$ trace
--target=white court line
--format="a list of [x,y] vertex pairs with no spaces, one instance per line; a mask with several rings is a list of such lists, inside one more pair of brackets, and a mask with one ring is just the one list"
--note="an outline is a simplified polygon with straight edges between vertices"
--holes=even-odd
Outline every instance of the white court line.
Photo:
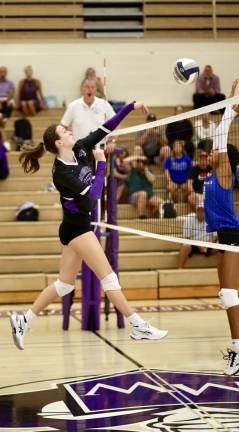
[[116,136],[128,134],[165,125],[182,120],[188,119],[218,110],[226,107],[235,105],[239,104],[239,96],[234,96],[234,97],[200,108],[183,113],[158,120],[151,122],[138,125],[126,128],[116,130],[110,133],[109,136]]
[[97,225],[104,228],[107,228],[121,232],[124,232],[150,238],[172,242],[182,244],[186,244],[205,247],[233,252],[239,252],[239,246],[227,245],[220,244],[211,242],[205,242],[197,240],[187,239],[165,235],[158,234],[141,230],[115,225],[105,223],[101,222],[99,223],[95,222],[91,222],[92,225]]

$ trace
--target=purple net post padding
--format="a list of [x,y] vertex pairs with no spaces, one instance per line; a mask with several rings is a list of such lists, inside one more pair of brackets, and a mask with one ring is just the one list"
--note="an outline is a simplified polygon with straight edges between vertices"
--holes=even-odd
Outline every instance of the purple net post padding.
[[[111,174],[108,178],[107,197],[107,222],[113,225],[117,225],[117,184],[116,180],[113,175],[113,171],[111,168]],[[118,275],[118,260],[119,240],[119,236],[118,231],[114,230],[109,230],[109,235],[106,239],[106,255],[115,273]],[[122,314],[115,308],[117,316],[117,324],[118,328],[124,328],[124,319]],[[107,297],[105,297],[105,309],[106,317],[109,313],[109,302]]]
[[[82,265],[82,330],[98,330],[100,327],[100,295],[101,291],[100,282],[91,269],[83,262]],[[97,221],[98,215],[97,204],[92,212],[92,221]],[[98,239],[100,239],[100,229],[98,226],[95,231],[95,234]]]
[[63,317],[63,330],[68,330],[69,326],[70,316],[71,307],[73,303],[74,294],[75,290],[72,291],[72,292],[66,295],[62,298]]

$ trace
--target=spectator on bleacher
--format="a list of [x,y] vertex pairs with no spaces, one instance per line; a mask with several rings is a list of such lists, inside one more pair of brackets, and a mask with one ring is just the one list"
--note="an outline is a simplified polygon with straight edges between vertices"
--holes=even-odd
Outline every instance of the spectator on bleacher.
[[[71,127],[74,138],[76,140],[84,138],[91,132],[95,131],[99,126],[112,117],[115,113],[112,107],[106,100],[96,97],[96,84],[95,80],[84,79],[81,86],[82,97],[77,99],[70,103],[61,120],[62,125],[67,128]],[[114,137],[107,146],[107,150],[112,152],[112,142],[115,147],[116,141]]]
[[0,66],[0,126],[3,126],[7,118],[9,118],[11,115],[14,103],[13,97],[14,99],[15,88],[13,82],[7,79],[7,68],[4,66]]
[[102,80],[99,76],[97,76],[95,69],[91,67],[90,67],[86,69],[86,70],[84,79],[95,80],[96,84],[96,96],[100,98],[105,98],[104,90],[104,86]]
[[188,195],[188,182],[189,174],[191,170],[192,166],[192,161],[189,156],[185,154],[184,147],[184,141],[175,140],[173,144],[172,155],[166,159],[164,165],[165,173],[167,181],[167,188],[173,199],[175,203],[182,202],[186,202]]
[[211,173],[212,169],[211,165],[209,163],[209,157],[208,152],[204,151],[199,151],[199,161],[192,168],[189,174],[189,178],[188,183],[189,194],[188,201],[194,211],[198,202],[202,201],[203,191],[203,187],[204,179]]
[[211,65],[206,65],[202,74],[200,74],[196,82],[196,91],[193,97],[194,109],[198,108],[214,103],[221,101],[225,99],[225,95],[221,93],[220,80],[218,76],[214,74],[213,69]]
[[135,207],[137,212],[137,216],[141,219],[146,219],[148,211],[149,211],[151,217],[159,217],[159,208],[161,201],[159,197],[154,194],[153,189],[153,184],[155,180],[155,175],[148,169],[147,164],[147,160],[145,156],[140,154],[141,148],[135,145],[134,154],[124,159],[125,163],[130,164],[130,169],[128,189],[129,202]]
[[[141,131],[137,132],[136,137],[136,146],[141,146],[143,150],[143,153],[146,157],[149,164],[157,163],[161,160],[164,161],[166,157],[170,156],[170,149],[168,145],[166,145],[167,141],[163,135],[159,127],[151,128]],[[157,116],[153,113],[149,113],[146,118],[146,122],[152,122],[157,120]]]
[[23,112],[25,116],[35,116],[37,112],[39,112],[45,107],[45,103],[42,91],[42,85],[40,80],[33,78],[33,70],[31,66],[25,66],[24,71],[26,78],[20,81],[18,90],[18,94],[19,108]]
[[7,144],[9,144],[3,141],[1,131],[0,133],[0,180],[6,179],[8,177],[9,173],[9,168],[7,154],[8,148]]
[[[181,140],[185,142],[184,149],[191,159],[193,159],[194,153],[194,146],[192,138],[193,138],[193,126],[190,120],[188,119],[183,119],[185,120],[180,120],[175,122],[169,123],[166,127],[166,135],[168,142],[169,147],[172,149],[174,141],[177,140]],[[178,115],[183,113],[184,112],[184,108],[182,105],[178,105],[175,109],[175,115]]]
[[215,135],[217,126],[215,122],[212,121],[210,113],[205,113],[207,114],[204,114],[199,118],[195,121],[194,130],[196,147],[200,140],[203,140],[208,138],[213,139],[214,135]]
[[[212,241],[215,242],[217,237],[211,233],[207,233],[206,229],[206,225],[204,213],[204,207],[202,202],[197,205],[196,209],[196,213],[188,214],[185,218],[183,229],[183,238],[185,239],[198,240],[204,242]],[[203,255],[207,257],[217,252],[216,250],[202,246],[198,246],[187,244],[181,244],[180,251],[178,257],[178,269],[182,269],[185,265],[188,258],[195,254],[199,254]]]
[[[124,159],[129,156],[128,150],[124,147],[118,147],[115,149],[114,156],[114,177],[116,178],[117,184],[117,202],[123,202],[122,200],[127,192],[128,184],[129,173],[130,169],[129,165],[124,162]],[[127,199],[123,201],[127,202]]]

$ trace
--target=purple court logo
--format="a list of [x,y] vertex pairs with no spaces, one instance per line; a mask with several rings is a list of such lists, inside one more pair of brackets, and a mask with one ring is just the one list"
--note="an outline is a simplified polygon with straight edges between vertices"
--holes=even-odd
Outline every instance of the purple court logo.
[[49,390],[12,394],[0,396],[0,431],[15,428],[20,431],[85,431],[89,432],[98,431],[116,432],[121,431],[141,432],[146,431],[179,432],[207,432],[211,431],[230,432],[239,432],[239,377],[229,377],[217,374],[186,373],[178,372],[167,372],[154,369],[147,369],[108,375],[82,378],[75,381],[56,384]]

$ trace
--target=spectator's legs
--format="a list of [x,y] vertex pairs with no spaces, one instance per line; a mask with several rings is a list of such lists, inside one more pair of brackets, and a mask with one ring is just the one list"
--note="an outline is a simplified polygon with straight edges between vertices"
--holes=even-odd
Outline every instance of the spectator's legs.
[[3,102],[2,103],[2,112],[5,118],[9,118],[11,115],[13,109],[13,105],[11,103]]
[[182,184],[180,188],[181,190],[181,201],[185,203],[186,202],[188,201],[188,195],[189,193],[188,188],[188,184],[187,182],[183,184]]
[[175,203],[179,202],[179,192],[178,185],[172,182],[170,182],[168,189],[169,193],[171,194],[172,198]]
[[147,198],[147,193],[144,191],[141,191],[134,193],[132,199],[132,205],[134,205],[136,207],[137,211],[139,217],[146,217]]
[[200,94],[195,93],[193,96],[193,101],[194,109],[200,108],[208,104],[205,95],[201,94]]
[[26,103],[28,104],[28,108],[30,115],[30,116],[34,116],[36,115],[36,111],[35,102],[36,101],[30,100]]
[[148,203],[149,205],[150,213],[151,217],[159,217],[159,208],[161,201],[160,197],[156,196],[154,196],[150,198]]
[[20,104],[21,109],[23,113],[25,116],[29,116],[29,112],[28,108],[27,101],[21,101]]
[[0,127],[3,127],[4,125],[4,117],[2,113],[0,113]]
[[192,246],[187,244],[182,244],[180,248],[180,251],[178,257],[178,269],[180,269],[184,268],[184,266],[187,260],[189,255],[190,255],[192,248]]
[[123,194],[125,188],[125,184],[122,184],[118,186],[117,189],[117,201],[118,203],[121,198]]

